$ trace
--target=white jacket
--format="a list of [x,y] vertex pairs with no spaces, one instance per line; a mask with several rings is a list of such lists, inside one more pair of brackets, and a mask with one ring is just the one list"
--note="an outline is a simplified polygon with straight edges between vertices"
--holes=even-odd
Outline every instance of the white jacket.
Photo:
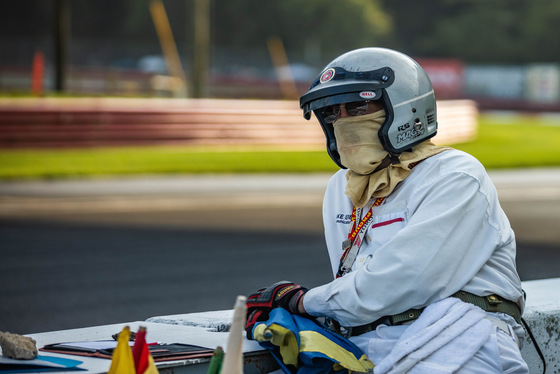
[[[332,317],[345,326],[356,326],[374,321],[384,316],[397,314],[412,308],[420,308],[447,297],[460,290],[482,296],[496,294],[518,303],[523,311],[524,305],[520,280],[515,267],[516,248],[514,235],[508,220],[499,204],[496,190],[484,168],[475,158],[461,151],[450,150],[431,157],[418,164],[409,175],[385,200],[382,205],[373,209],[374,220],[366,233],[366,237],[350,273],[325,285],[309,290],[304,299],[304,307],[310,315]],[[326,241],[333,271],[336,275],[342,251],[342,243],[347,237],[353,205],[345,194],[346,170],[340,170],[330,179],[324,199],[323,213]]]

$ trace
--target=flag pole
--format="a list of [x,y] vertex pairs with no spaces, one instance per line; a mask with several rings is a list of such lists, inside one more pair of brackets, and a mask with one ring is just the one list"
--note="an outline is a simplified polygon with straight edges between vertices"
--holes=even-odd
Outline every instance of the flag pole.
[[221,374],[243,374],[243,355],[242,348],[243,334],[246,316],[246,296],[238,296],[234,306],[234,314],[224,358]]

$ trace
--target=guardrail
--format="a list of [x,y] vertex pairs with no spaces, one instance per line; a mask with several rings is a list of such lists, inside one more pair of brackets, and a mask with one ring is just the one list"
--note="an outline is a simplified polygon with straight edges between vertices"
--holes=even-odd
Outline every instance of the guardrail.
[[[0,99],[0,148],[88,147],[167,144],[195,145],[200,144],[228,144],[242,145],[261,144],[323,146],[325,142],[322,131],[315,121],[304,121],[298,103],[294,101],[198,99],[58,98],[27,98],[23,99]],[[438,115],[439,131],[433,142],[440,144],[451,144],[473,140],[476,136],[478,111],[474,100],[438,101]]]

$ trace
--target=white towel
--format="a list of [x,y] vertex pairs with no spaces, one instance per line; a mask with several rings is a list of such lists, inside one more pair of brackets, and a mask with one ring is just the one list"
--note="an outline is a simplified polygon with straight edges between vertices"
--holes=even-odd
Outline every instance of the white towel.
[[493,327],[492,322],[485,318],[486,314],[483,310],[471,304],[463,302],[456,298],[448,298],[432,304],[427,307],[421,315],[403,334],[389,355],[384,358],[374,369],[374,374],[393,374],[400,373],[421,374],[452,373],[457,370],[475,354],[484,344],[491,334]]

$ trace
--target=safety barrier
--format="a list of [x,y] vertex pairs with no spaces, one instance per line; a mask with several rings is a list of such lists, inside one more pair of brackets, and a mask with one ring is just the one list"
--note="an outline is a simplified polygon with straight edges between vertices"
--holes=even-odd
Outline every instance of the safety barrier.
[[[325,142],[322,131],[315,121],[305,121],[296,101],[194,99],[142,99],[112,98],[25,98],[21,99],[0,99],[0,147],[8,148],[59,147],[91,147],[125,145],[161,144],[206,145],[210,144],[233,145],[250,145],[254,144],[292,146],[323,146]],[[439,132],[434,141],[440,144],[450,144],[472,140],[476,135],[478,109],[472,100],[438,101]]]

